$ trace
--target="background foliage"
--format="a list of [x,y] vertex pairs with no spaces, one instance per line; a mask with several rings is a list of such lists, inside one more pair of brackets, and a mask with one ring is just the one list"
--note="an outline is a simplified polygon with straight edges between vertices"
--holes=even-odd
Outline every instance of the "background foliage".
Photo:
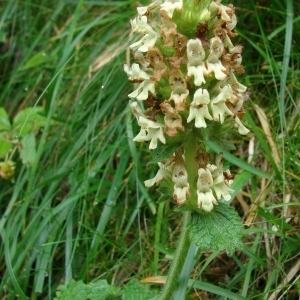
[[[180,221],[172,203],[156,204],[159,195],[144,187],[143,181],[154,175],[155,167],[147,166],[151,159],[145,146],[133,143],[132,139],[138,130],[129,110],[127,95],[132,89],[123,70],[127,48],[130,43],[130,19],[135,15],[136,1],[65,1],[0,1],[0,107],[4,108],[12,122],[18,113],[28,107],[42,107],[43,126],[34,127],[35,144],[26,163],[18,154],[23,148],[24,131],[12,132],[7,138],[14,142],[17,151],[1,158],[2,162],[8,157],[16,162],[15,176],[10,180],[0,179],[0,295],[1,299],[54,299],[59,285],[75,284],[73,279],[82,284],[104,279],[117,288],[123,288],[132,278],[143,279],[143,283],[162,283],[166,274],[180,227]],[[251,1],[235,0],[239,36],[233,41],[244,45],[243,60],[247,75],[239,79],[253,91],[248,102],[245,125],[253,131],[243,139],[232,134],[232,141],[239,146],[231,153],[249,163],[246,172],[238,159],[230,162],[235,174],[241,173],[241,189],[232,204],[237,210],[245,225],[242,250],[229,257],[224,253],[198,251],[198,259],[189,282],[191,297],[202,299],[216,299],[233,298],[232,294],[249,299],[299,299],[299,221],[300,167],[299,75],[300,47],[297,39],[300,5],[295,1]],[[249,165],[269,174],[268,179],[252,172]]]

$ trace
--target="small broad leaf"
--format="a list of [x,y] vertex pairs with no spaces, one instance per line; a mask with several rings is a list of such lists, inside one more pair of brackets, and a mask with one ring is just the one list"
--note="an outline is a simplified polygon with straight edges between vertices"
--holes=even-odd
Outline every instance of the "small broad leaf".
[[21,144],[20,156],[22,160],[23,164],[28,165],[32,165],[36,159],[36,155],[37,155],[36,151],[36,147],[35,136],[34,132],[30,132],[26,134],[22,137]]
[[67,286],[63,285],[59,287],[59,292],[58,290],[54,299],[55,300],[105,300],[112,296],[117,296],[119,289],[115,287],[108,284],[106,280],[98,280],[97,282],[86,284],[82,280],[76,282],[73,278]]
[[140,284],[137,280],[131,280],[124,288],[123,296],[122,300],[148,300],[155,299],[159,292],[158,290],[150,290],[149,286],[144,284]]
[[1,107],[0,108],[0,131],[10,131],[11,129],[11,123],[8,115],[5,109]]
[[5,157],[8,152],[12,147],[13,144],[10,141],[9,143],[9,138],[7,132],[0,132],[0,159]]
[[36,131],[42,127],[45,126],[46,118],[42,115],[43,111],[43,108],[39,107],[29,107],[19,112],[15,117],[13,121],[13,128],[17,136],[21,130],[21,135],[25,134],[30,131]]
[[41,51],[37,53],[27,61],[27,63],[23,66],[21,70],[26,70],[39,66],[48,62],[53,61],[53,58],[47,55],[48,54],[44,51]]
[[217,250],[219,251],[226,250],[227,253],[232,254],[236,248],[240,248],[243,246],[241,239],[243,227],[240,218],[234,208],[223,202],[219,202],[219,205],[214,207],[212,211],[208,212],[201,210],[192,213],[191,223],[188,226],[191,240],[196,243],[196,245],[200,246],[203,251]]

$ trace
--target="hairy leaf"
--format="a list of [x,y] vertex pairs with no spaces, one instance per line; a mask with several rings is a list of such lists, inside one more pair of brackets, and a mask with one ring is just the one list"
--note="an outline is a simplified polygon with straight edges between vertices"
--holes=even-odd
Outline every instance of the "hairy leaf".
[[155,299],[158,294],[158,290],[150,290],[148,285],[138,283],[138,281],[136,280],[131,280],[124,289],[123,299],[126,300],[146,300]]
[[217,250],[221,251],[224,250],[230,254],[237,248],[241,248],[242,244],[241,239],[243,226],[235,210],[226,203],[219,202],[219,205],[214,207],[213,211],[208,212],[201,210],[192,213],[191,223],[189,225],[190,236],[191,240],[201,247],[202,251]]
[[165,145],[159,144],[157,148],[153,151],[153,159],[148,163],[151,164],[152,164],[160,162],[172,156],[176,149],[178,149],[178,144],[173,144],[169,145],[167,144]]
[[86,284],[82,281],[76,281],[72,279],[68,285],[64,287],[64,285],[59,287],[59,291],[57,291],[55,300],[71,300],[69,299],[76,300],[105,300],[112,296],[117,296],[119,289],[108,284],[106,280],[100,280],[96,282],[92,283]]

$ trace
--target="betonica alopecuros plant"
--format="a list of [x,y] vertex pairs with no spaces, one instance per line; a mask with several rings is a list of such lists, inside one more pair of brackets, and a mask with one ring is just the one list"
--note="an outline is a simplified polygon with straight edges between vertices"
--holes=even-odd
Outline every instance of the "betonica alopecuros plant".
[[243,125],[244,103],[249,95],[248,88],[238,81],[238,77],[244,73],[242,62],[243,45],[234,45],[232,40],[236,35],[235,28],[237,21],[234,5],[223,6],[220,0],[177,0],[161,1],[157,0],[145,7],[137,7],[138,16],[131,21],[132,31],[137,34],[137,41],[130,45],[135,59],[131,66],[125,64],[124,69],[130,81],[135,84],[135,89],[129,94],[131,110],[141,128],[134,141],[147,143],[150,150],[154,152],[154,161],[158,163],[158,170],[155,177],[144,182],[146,187],[156,186],[163,195],[163,199],[172,199],[175,204],[178,214],[182,214],[184,221],[181,235],[165,288],[159,299],[171,299],[184,260],[182,256],[186,254],[190,244],[194,242],[204,250],[225,250],[229,253],[241,245],[240,239],[242,226],[235,212],[228,204],[234,190],[231,186],[234,178],[229,169],[224,168],[222,153],[216,153],[209,148],[208,141],[215,143],[228,150],[235,148],[227,139],[227,135],[235,131],[244,136],[250,131]]

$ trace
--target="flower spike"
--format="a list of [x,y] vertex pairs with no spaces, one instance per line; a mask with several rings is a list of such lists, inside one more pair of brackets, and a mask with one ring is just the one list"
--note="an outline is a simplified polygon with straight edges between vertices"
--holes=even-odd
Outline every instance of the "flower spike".
[[221,4],[221,0],[155,0],[148,6],[137,8],[138,16],[131,21],[132,31],[141,37],[129,47],[134,51],[135,62],[130,66],[125,63],[124,68],[129,80],[137,85],[129,95],[131,111],[137,120],[140,130],[133,140],[137,142],[147,142],[150,150],[154,150],[161,160],[158,164],[159,169],[155,177],[144,182],[147,187],[163,185],[163,189],[169,189],[169,194],[178,205],[188,210],[211,212],[221,200],[229,201],[233,192],[231,186],[233,177],[228,170],[223,170],[222,154],[217,155],[207,149],[206,140],[220,142],[226,132],[231,133],[232,129],[244,136],[250,131],[243,125],[244,104],[249,96],[249,89],[238,81],[237,77],[245,72],[242,62],[242,45],[234,45],[231,39],[237,35],[235,29],[237,22],[234,6]]

